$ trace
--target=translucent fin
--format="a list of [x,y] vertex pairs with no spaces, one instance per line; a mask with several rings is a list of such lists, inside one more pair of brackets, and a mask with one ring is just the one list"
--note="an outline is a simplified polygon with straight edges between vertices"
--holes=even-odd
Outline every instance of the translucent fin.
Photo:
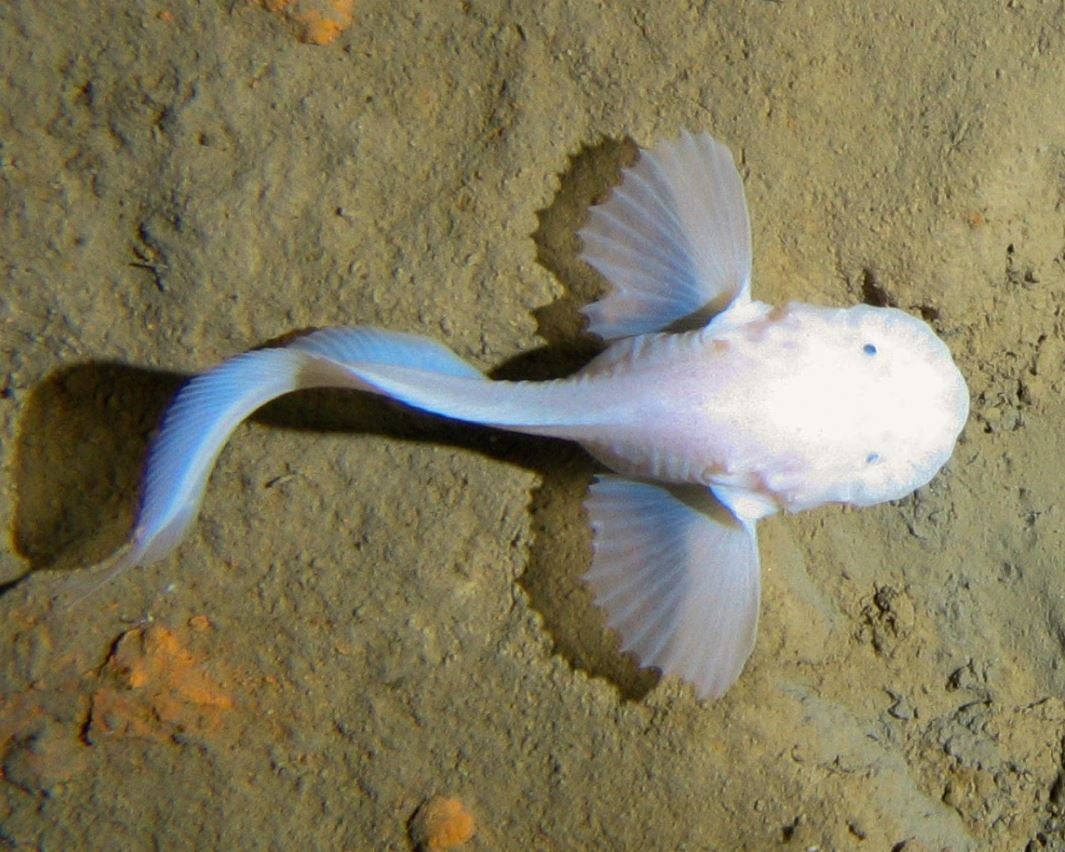
[[309,387],[336,387],[385,392],[374,381],[374,369],[403,372],[407,385],[426,387],[421,396],[446,399],[444,392],[432,392],[437,381],[477,380],[477,384],[486,383],[484,376],[445,347],[428,339],[371,328],[325,329],[296,340],[284,348],[263,349],[239,355],[194,378],[179,391],[165,413],[157,435],[151,444],[142,484],[141,503],[131,541],[114,559],[107,578],[131,566],[147,564],[165,557],[179,544],[198,512],[208,478],[223,445],[240,422],[264,404],[285,393]]
[[678,139],[642,152],[636,165],[624,172],[622,181],[606,202],[589,210],[589,223],[579,232],[584,242],[583,258],[614,285],[604,298],[584,308],[592,332],[608,339],[678,328],[687,319],[690,328],[703,324],[734,301],[748,299],[751,265],[750,227],[742,183],[729,150],[706,133],[684,133]]
[[484,375],[445,346],[425,337],[364,326],[325,328],[290,342],[286,348],[319,355],[343,364],[363,363],[378,366],[392,366],[416,369],[453,377],[483,379]]
[[110,576],[132,566],[147,564],[162,558],[175,548],[196,516],[210,472],[222,447],[237,425],[261,405],[300,386],[300,371],[308,356],[282,349],[265,349],[239,355],[194,378],[179,391],[165,413],[158,432],[150,446],[141,488],[141,503],[130,546],[118,559]]
[[737,679],[754,646],[760,598],[759,562],[754,524],[737,519],[704,489],[694,486],[666,486],[602,475],[592,486],[586,505],[594,535],[594,562],[585,579],[595,592],[596,602],[606,609],[608,623],[622,635],[623,649],[635,652],[643,666],[654,666],[692,682],[699,697],[720,697]]

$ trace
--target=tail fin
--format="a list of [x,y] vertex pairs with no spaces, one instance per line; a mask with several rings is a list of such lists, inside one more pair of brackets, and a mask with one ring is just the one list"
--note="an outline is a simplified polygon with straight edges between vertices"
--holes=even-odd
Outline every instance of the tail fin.
[[230,359],[190,381],[175,396],[150,447],[143,479],[140,508],[130,543],[116,558],[108,578],[130,567],[147,564],[165,557],[177,546],[196,517],[211,470],[223,445],[237,426],[260,406],[288,392],[311,387],[341,387],[388,394],[415,405],[419,403],[373,380],[375,366],[411,377],[421,374],[485,382],[485,376],[443,346],[425,338],[365,327],[325,329],[296,340],[285,347],[252,351]]

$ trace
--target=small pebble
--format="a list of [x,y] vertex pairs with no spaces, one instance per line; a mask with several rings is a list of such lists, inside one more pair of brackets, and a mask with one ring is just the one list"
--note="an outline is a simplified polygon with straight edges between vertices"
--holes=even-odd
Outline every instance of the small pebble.
[[429,852],[438,852],[458,847],[472,838],[475,830],[474,818],[459,799],[450,797],[435,797],[421,806],[415,815],[412,825],[412,838],[419,849]]

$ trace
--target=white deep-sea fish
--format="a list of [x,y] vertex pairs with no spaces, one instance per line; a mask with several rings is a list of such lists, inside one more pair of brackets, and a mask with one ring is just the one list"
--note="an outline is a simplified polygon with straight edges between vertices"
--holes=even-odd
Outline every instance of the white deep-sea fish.
[[[750,229],[741,180],[727,149],[706,134],[686,134],[642,154],[607,201],[591,210],[582,256],[614,286],[604,299],[586,308],[590,330],[611,343],[605,351],[569,379],[536,383],[492,381],[443,346],[421,337],[364,327],[322,329],[280,347],[244,353],[191,380],[174,398],[149,451],[138,518],[126,551],[117,558],[116,570],[161,559],[175,548],[193,521],[219,450],[236,426],[259,406],[287,392],[314,387],[352,388],[392,398],[422,411],[525,433],[572,439],[617,474],[597,477],[586,503],[594,535],[594,558],[586,578],[612,625],[641,663],[691,681],[700,696],[721,696],[739,675],[754,645],[761,592],[755,521],[779,510],[793,512],[835,502],[863,506],[902,497],[929,481],[949,457],[968,414],[968,389],[947,348],[926,323],[897,309],[878,307],[825,308],[794,302],[778,309],[750,299]],[[683,319],[717,313],[699,330],[670,333]]]

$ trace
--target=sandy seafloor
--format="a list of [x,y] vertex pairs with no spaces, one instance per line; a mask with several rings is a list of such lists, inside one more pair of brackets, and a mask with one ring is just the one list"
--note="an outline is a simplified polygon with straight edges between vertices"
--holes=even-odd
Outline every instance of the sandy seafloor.
[[[1065,448],[1065,6],[1062,2],[822,3],[360,2],[317,46],[300,30],[314,11],[343,16],[343,4],[303,1],[277,12],[245,0],[102,3],[65,1],[0,5],[0,349],[0,507],[6,532],[0,557],[0,846],[14,848],[411,848],[412,815],[432,796],[457,796],[477,821],[471,849],[1065,849],[1065,597],[1062,459]],[[579,259],[575,231],[636,149],[685,128],[710,130],[732,148],[743,172],[753,219],[756,299],[844,305],[887,302],[926,317],[949,345],[972,389],[972,414],[953,459],[933,483],[903,501],[858,511],[831,507],[759,524],[764,583],[759,642],[743,677],[720,702],[698,701],[689,686],[633,667],[579,581],[591,554],[581,500],[597,464],[574,447],[435,421],[371,399],[324,391],[278,401],[240,429],[219,458],[199,523],[173,557],[119,577],[72,608],[53,602],[98,576],[84,569],[117,550],[129,530],[146,436],[183,376],[297,330],[357,322],[431,335],[498,377],[564,376],[596,351],[576,312],[605,286]]]

